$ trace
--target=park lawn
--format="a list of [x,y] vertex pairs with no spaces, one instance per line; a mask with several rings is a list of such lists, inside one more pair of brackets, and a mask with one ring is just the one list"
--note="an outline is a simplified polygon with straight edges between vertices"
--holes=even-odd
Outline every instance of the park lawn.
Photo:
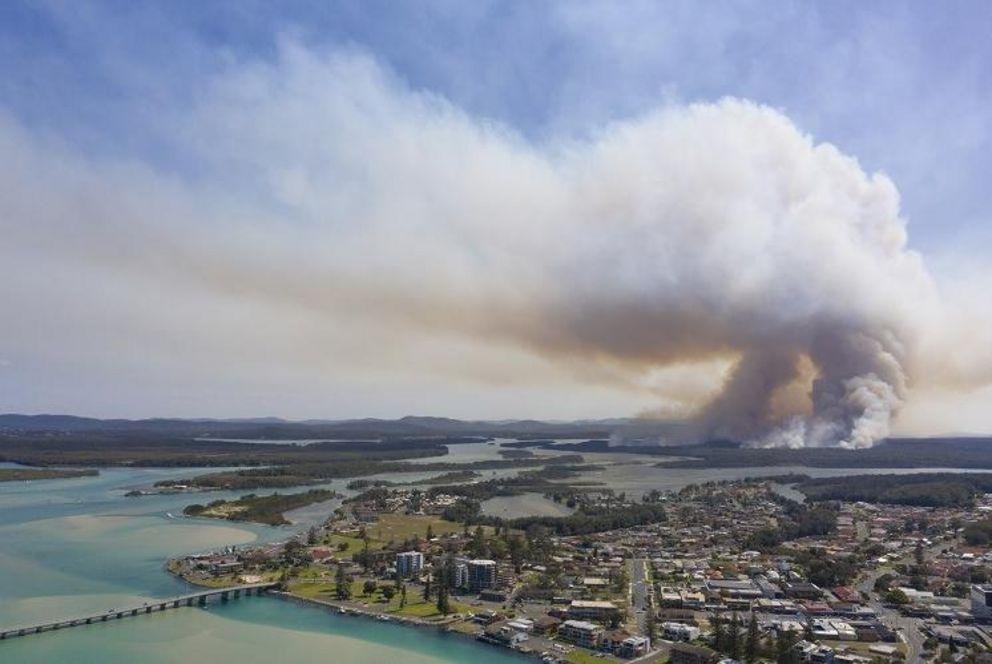
[[[390,612],[400,615],[423,618],[439,618],[444,617],[437,610],[436,603],[433,599],[428,602],[424,602],[421,597],[412,603],[408,595],[408,601],[405,607],[401,609],[395,599],[396,608],[393,610],[391,602]],[[450,601],[451,612],[464,614],[469,611],[469,607],[454,601]]]
[[196,584],[206,587],[213,588],[219,588],[232,586],[240,584],[240,574],[232,574],[215,577],[199,577],[195,579]]
[[290,588],[291,592],[298,595],[310,598],[323,599],[336,599],[335,594],[335,583],[299,583],[297,584],[292,584]]
[[435,516],[420,515],[382,514],[376,522],[366,525],[366,531],[372,539],[384,544],[390,541],[398,542],[411,539],[415,536],[425,539],[428,526],[430,526],[434,535],[439,536],[462,531],[462,525],[447,521]]
[[[260,577],[260,582],[268,583],[269,582],[278,582],[281,576],[281,570],[267,570],[256,572],[249,576],[256,576]],[[240,583],[244,582],[245,574],[238,574],[238,582]]]
[[604,657],[599,657],[588,651],[577,648],[575,648],[564,656],[564,660],[569,664],[601,664],[606,661]]
[[[322,582],[310,582],[293,579],[290,586],[291,592],[306,597],[336,600],[336,583],[330,580]],[[351,593],[350,601],[361,603],[375,603],[381,599],[381,594],[378,590],[367,597],[363,593],[363,580],[352,580],[350,585]]]
[[448,628],[457,632],[468,635],[477,635],[481,630],[480,626],[470,620],[461,620],[448,625]]
[[422,618],[434,617],[439,615],[434,600],[426,602],[422,601],[412,603],[408,602],[402,609],[398,608],[394,609],[389,612],[401,615]]
[[[367,597],[360,596],[361,587],[359,585],[359,593],[354,597],[378,608],[384,612],[413,617],[427,618],[442,617],[436,608],[436,601],[433,597],[427,601],[423,600],[422,587],[411,585],[407,587],[407,602],[401,609],[401,595],[398,591],[387,604],[383,594],[381,585],[374,593]],[[450,598],[451,613],[467,613],[471,608]]]
[[[353,554],[364,550],[364,543],[360,538],[337,534],[332,534],[325,539],[326,544],[335,551],[338,558],[342,558],[349,557]],[[370,537],[369,546],[370,549],[381,549],[385,543],[371,538],[373,533],[369,532]],[[346,544],[347,548],[338,551],[338,546],[342,543]]]
[[[366,604],[371,608],[385,613],[422,618],[439,618],[443,616],[437,611],[435,600],[424,601],[420,587],[408,587],[407,604],[400,608],[401,597],[398,592],[387,604],[381,589],[391,584],[381,584],[374,592],[364,595],[364,579],[358,579],[351,582],[351,601],[361,604]],[[336,600],[336,584],[332,582],[320,583],[297,583],[292,584],[291,591],[301,596],[310,598]],[[467,613],[472,609],[467,605],[451,600],[452,613]]]
[[333,578],[335,571],[324,566],[318,565],[310,565],[297,569],[295,577],[302,579],[326,579]]

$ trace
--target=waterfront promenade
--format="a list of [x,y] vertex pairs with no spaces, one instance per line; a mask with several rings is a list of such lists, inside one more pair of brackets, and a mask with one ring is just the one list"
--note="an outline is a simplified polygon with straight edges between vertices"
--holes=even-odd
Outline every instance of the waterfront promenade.
[[222,588],[214,588],[174,597],[150,601],[138,606],[123,608],[115,608],[105,612],[74,618],[0,630],[0,640],[4,640],[52,631],[84,626],[174,609],[186,606],[190,607],[195,605],[202,606],[212,599],[224,602],[243,595],[260,594],[278,585],[271,583],[247,584]]

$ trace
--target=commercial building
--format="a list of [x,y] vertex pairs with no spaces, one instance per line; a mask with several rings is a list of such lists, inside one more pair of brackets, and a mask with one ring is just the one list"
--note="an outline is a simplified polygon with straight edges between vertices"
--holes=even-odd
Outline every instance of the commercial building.
[[558,629],[558,636],[562,639],[583,647],[592,649],[596,649],[599,645],[604,633],[603,627],[586,621],[576,620],[566,620]]
[[700,635],[700,631],[698,627],[682,623],[674,622],[666,622],[661,624],[661,628],[665,639],[673,641],[679,641],[688,642],[696,640]]
[[450,580],[453,588],[461,589],[468,588],[469,584],[468,559],[455,559],[451,569],[452,577]]
[[622,657],[627,658],[632,658],[646,655],[650,650],[650,640],[648,637],[635,635],[629,637],[622,642],[617,654]]
[[396,555],[396,572],[399,577],[406,578],[418,575],[423,568],[424,557],[423,554],[417,551],[408,551]]
[[468,587],[470,591],[479,592],[485,589],[493,587],[496,581],[496,564],[494,560],[477,559],[467,562]]
[[975,619],[980,620],[987,620],[992,619],[992,584],[972,584],[970,597],[971,601],[971,612]]
[[706,590],[712,594],[717,594],[727,598],[744,599],[756,599],[764,596],[761,590],[753,580],[723,580],[709,579],[705,583]]
[[528,640],[529,636],[526,632],[515,628],[512,623],[505,622],[488,626],[484,631],[482,640],[493,643],[510,647],[516,646]]
[[573,600],[570,605],[568,611],[568,618],[576,620],[598,620],[596,621],[608,620],[618,614],[619,610],[612,602],[605,601]]

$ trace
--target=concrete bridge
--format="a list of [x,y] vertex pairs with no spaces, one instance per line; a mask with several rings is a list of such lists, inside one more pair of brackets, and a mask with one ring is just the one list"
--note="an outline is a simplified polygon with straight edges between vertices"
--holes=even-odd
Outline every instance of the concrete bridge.
[[259,583],[220,588],[209,589],[172,598],[152,600],[140,606],[134,606],[76,618],[27,626],[0,629],[0,640],[8,639],[30,635],[122,619],[127,617],[144,615],[182,607],[205,606],[210,599],[226,602],[231,599],[254,594],[259,595],[276,586],[276,583]]

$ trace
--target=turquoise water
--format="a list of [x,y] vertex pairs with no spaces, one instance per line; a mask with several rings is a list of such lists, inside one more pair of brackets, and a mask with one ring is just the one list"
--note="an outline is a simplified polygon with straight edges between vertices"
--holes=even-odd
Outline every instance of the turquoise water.
[[[170,517],[198,498],[186,494],[123,498],[124,491],[166,478],[190,476],[192,469],[108,469],[98,477],[0,484],[0,626],[8,627],[76,616],[184,593],[189,586],[163,571],[163,562],[172,555],[281,538],[325,517],[338,505],[336,500],[290,514],[295,528],[279,528]],[[397,658],[416,663],[471,662],[492,664],[519,661],[518,657],[460,637],[340,615],[271,598],[253,597],[204,608],[183,608],[147,616],[0,642],[0,662],[172,662],[234,658],[241,662],[312,662],[333,660],[344,664],[388,661]],[[345,480],[327,485],[341,490]],[[234,494],[210,493],[211,499]]]
[[[98,477],[0,484],[0,626],[9,627],[88,614],[184,593],[188,587],[163,571],[163,562],[169,556],[267,540],[277,540],[326,517],[339,503],[334,500],[289,514],[295,526],[280,528],[171,517],[180,514],[184,505],[204,498],[182,494],[124,498],[125,491],[171,477],[186,477],[198,471],[187,469],[104,469]],[[232,658],[240,662],[332,662],[358,664],[399,660],[421,664],[471,661],[475,664],[500,664],[519,660],[516,656],[460,637],[341,615],[265,597],[253,597],[207,608],[184,608],[147,616],[0,642],[0,662],[139,662],[163,663]],[[658,468],[647,464],[614,466],[588,475],[612,487],[635,494],[651,488],[673,489],[695,481],[797,471],[818,475],[849,474],[849,470],[786,468],[706,471]],[[493,451],[480,447],[463,451],[465,457],[488,457]],[[348,480],[337,480],[324,486],[342,491]],[[401,479],[412,480],[435,473],[404,474]],[[609,461],[608,455],[588,455],[591,461]],[[209,498],[234,497],[236,493],[210,493]]]

